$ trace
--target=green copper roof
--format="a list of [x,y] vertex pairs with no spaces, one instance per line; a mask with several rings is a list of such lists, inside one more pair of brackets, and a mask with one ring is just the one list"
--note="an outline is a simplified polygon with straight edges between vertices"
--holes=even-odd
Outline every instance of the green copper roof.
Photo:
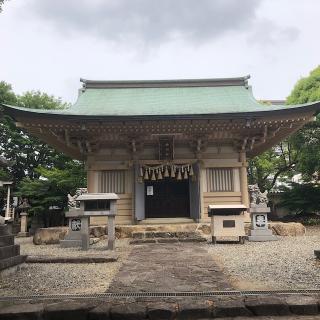
[[239,86],[231,86],[227,87],[190,87],[168,88],[137,88],[115,89],[86,89],[79,97],[76,103],[70,108],[69,112],[85,115],[113,115],[117,116],[144,115],[159,115],[200,114],[225,113],[232,113],[265,110],[267,107],[258,103],[253,97],[250,90]]
[[260,103],[254,98],[251,89],[247,84],[248,77],[241,78],[221,79],[186,80],[156,81],[96,81],[82,80],[84,86],[75,104],[68,109],[62,110],[47,110],[16,108],[15,109],[45,114],[88,116],[145,116],[186,115],[230,114],[273,111],[300,107],[301,106],[268,105]]

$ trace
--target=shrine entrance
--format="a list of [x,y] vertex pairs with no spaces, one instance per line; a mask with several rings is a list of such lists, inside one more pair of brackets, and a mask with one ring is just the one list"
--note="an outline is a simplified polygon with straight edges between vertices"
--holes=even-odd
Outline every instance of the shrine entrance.
[[190,217],[189,179],[180,180],[169,178],[164,178],[166,179],[145,182],[145,218],[163,218]]

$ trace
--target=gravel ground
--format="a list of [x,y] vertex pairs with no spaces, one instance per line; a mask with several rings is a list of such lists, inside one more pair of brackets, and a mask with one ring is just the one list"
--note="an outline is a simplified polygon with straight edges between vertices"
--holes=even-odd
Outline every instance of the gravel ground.
[[307,227],[307,236],[293,237],[279,237],[279,241],[267,242],[248,242],[244,245],[234,244],[220,244],[214,245],[208,244],[208,251],[220,264],[226,274],[230,277],[231,281],[235,288],[244,290],[281,289],[290,289],[315,288],[320,289],[320,262],[314,257],[314,249],[320,249],[320,227]]
[[116,240],[116,250],[113,252],[103,249],[107,247],[107,241],[103,240],[91,246],[86,252],[76,248],[62,248],[58,245],[33,245],[32,238],[16,238],[16,243],[21,245],[21,254],[36,255],[71,256],[75,256],[91,254],[106,255],[118,255],[118,262],[94,264],[67,264],[63,263],[57,264],[25,264],[21,270],[14,274],[0,280],[0,295],[15,295],[38,294],[63,293],[100,293],[106,291],[114,276],[118,271],[122,263],[129,253],[131,248],[128,244],[128,240]]
[[[320,249],[320,227],[307,227],[307,236],[299,237],[279,237],[279,241],[258,243],[247,241],[245,245],[233,244],[218,244],[214,246],[210,243],[204,246],[230,279],[235,288],[245,290],[316,288],[320,288],[320,261],[316,261],[313,250]],[[17,238],[15,242],[21,245],[21,253],[31,255],[75,256],[91,254],[107,255],[115,254],[119,256],[118,261],[113,263],[94,264],[27,264],[18,272],[0,280],[0,295],[48,294],[53,293],[99,293],[104,292],[108,289],[109,285],[133,247],[129,245],[127,239],[116,240],[116,249],[114,253],[106,250],[107,241],[103,240],[91,246],[87,252],[74,248],[62,248],[58,245],[33,245],[32,238]]]

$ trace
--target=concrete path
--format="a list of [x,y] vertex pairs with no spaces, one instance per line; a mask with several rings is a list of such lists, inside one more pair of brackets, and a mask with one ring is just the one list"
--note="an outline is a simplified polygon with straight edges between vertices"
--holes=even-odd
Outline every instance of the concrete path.
[[218,266],[202,245],[197,243],[180,243],[168,244],[157,244],[139,245],[135,246],[127,259],[122,266],[109,287],[109,292],[173,292],[227,290],[233,290],[228,281]]

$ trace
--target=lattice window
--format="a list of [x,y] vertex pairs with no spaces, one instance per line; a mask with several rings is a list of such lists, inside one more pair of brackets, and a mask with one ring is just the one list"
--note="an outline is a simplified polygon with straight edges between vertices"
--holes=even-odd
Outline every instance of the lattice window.
[[233,169],[231,168],[207,168],[206,170],[207,192],[230,192],[234,191],[234,184]]
[[114,193],[121,194],[125,193],[125,171],[123,170],[109,170],[105,171],[101,171],[100,176],[99,191],[103,193]]

